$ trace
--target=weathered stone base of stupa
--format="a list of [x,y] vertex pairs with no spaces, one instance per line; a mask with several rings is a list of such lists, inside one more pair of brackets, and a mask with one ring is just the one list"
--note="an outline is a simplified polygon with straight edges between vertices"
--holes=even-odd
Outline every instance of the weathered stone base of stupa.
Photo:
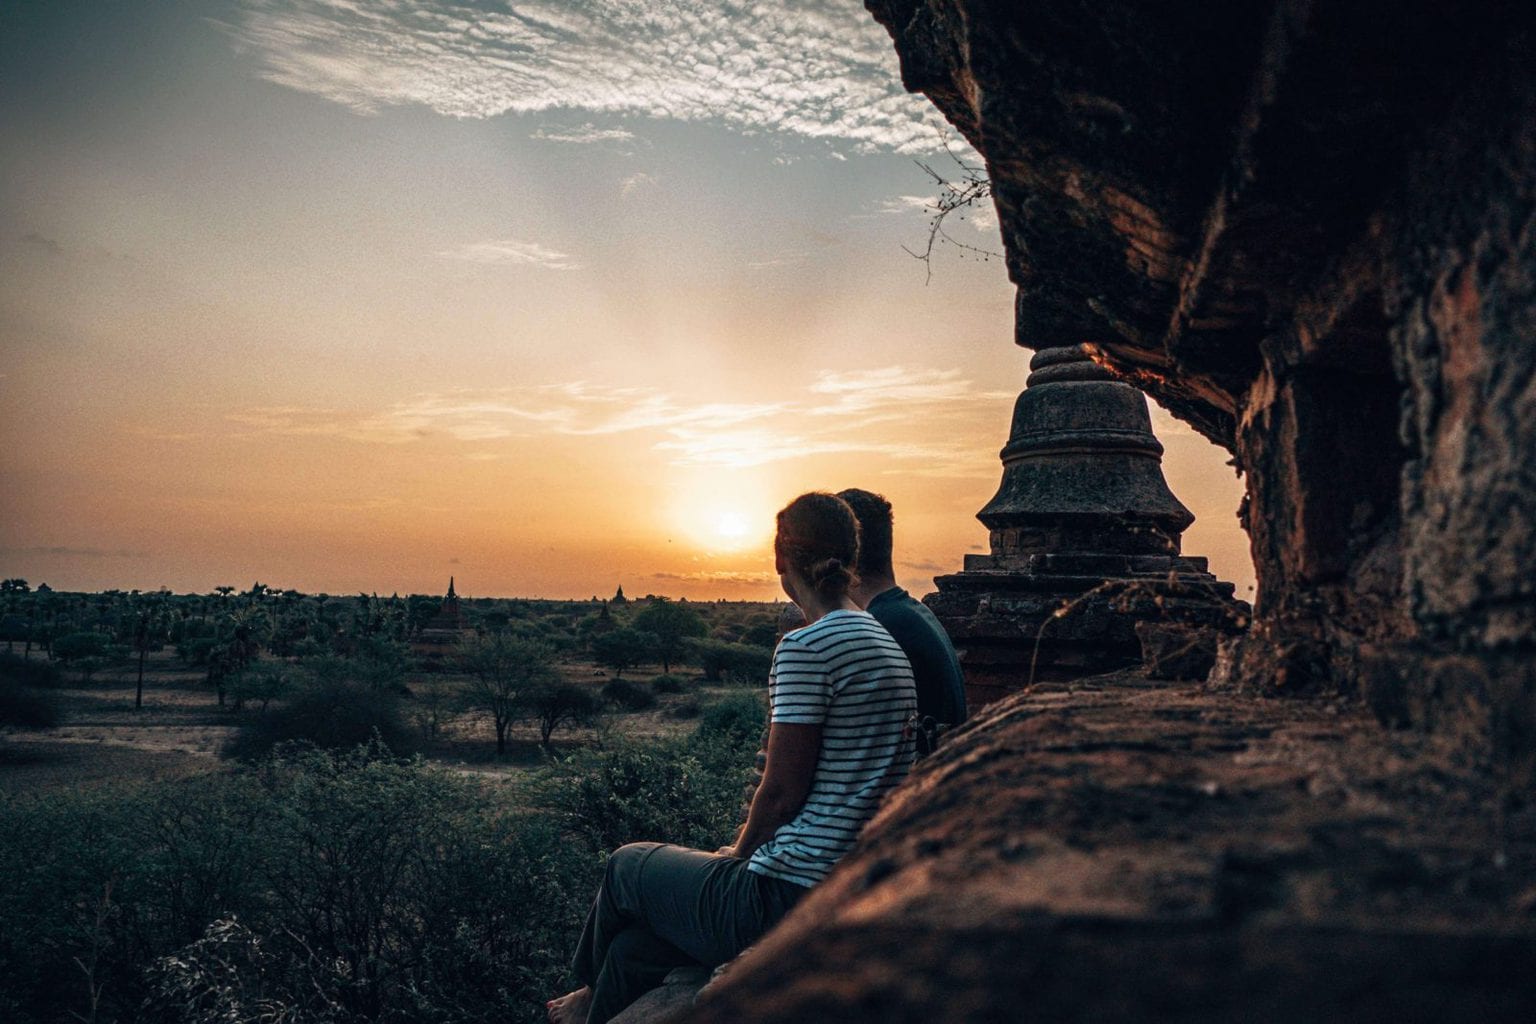
[[1153,685],[1136,673],[1037,685],[985,707],[917,768],[866,829],[858,845],[776,930],[736,962],[683,1019],[691,1024],[838,1022],[842,1024],[975,1024],[1018,1021],[1487,1022],[1536,1020],[1536,805],[1516,800],[1478,763],[1436,735],[1383,730],[1367,709],[1345,699],[1278,700],[1188,683]]
[[924,598],[959,650],[966,679],[968,705],[974,709],[1036,682],[1071,679],[1143,664],[1144,650],[1137,623],[1165,623],[1231,635],[1242,632],[1252,614],[1247,604],[1234,599],[1234,587],[1208,572],[1205,558],[1161,555],[1071,554],[1036,554],[1006,568],[1007,560],[991,555],[968,555],[964,572],[936,578],[937,592]]

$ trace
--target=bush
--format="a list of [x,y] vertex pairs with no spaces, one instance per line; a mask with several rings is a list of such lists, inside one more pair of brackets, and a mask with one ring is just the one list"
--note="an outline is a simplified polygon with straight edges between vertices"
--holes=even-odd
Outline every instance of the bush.
[[160,789],[55,795],[8,805],[0,852],[0,1007],[15,1024],[40,1024],[88,1014],[87,984],[102,996],[97,1019],[194,1024],[267,1021],[491,1024],[543,1020],[541,1000],[559,988],[574,939],[601,872],[598,858],[564,840],[551,822],[506,814],[501,793],[448,772],[355,751],[344,755],[313,753],[248,769],[162,784]]
[[667,711],[669,717],[686,720],[698,718],[702,714],[703,706],[699,698],[692,696],[671,706]]
[[778,626],[777,615],[755,615],[749,621],[739,638],[742,643],[771,650],[778,641]]
[[38,688],[16,685],[7,680],[0,682],[0,725],[36,729],[55,728],[62,720],[62,714],[53,695]]
[[560,765],[546,795],[547,806],[563,814],[565,826],[604,854],[632,841],[659,841],[712,850],[729,841],[739,818],[740,794],[751,765],[751,755],[729,750],[717,738],[713,744],[672,743],[639,745],[624,744],[601,751],[584,751]]
[[700,668],[706,681],[766,682],[771,663],[771,652],[765,648],[708,639],[690,641],[689,649],[690,657]]
[[0,725],[28,728],[53,728],[61,722],[62,716],[56,698],[46,689],[60,684],[62,675],[56,665],[40,660],[32,660],[11,654],[2,654],[0,658]]
[[107,635],[93,631],[76,631],[61,636],[53,643],[53,655],[66,664],[71,664],[91,658],[104,658],[109,653],[110,639]]
[[46,660],[30,658],[4,652],[0,657],[0,682],[35,688],[49,688],[63,685],[63,675],[58,666]]
[[767,722],[766,703],[760,695],[748,693],[734,693],[706,708],[698,729],[698,734],[705,737],[721,737],[744,747],[759,744]]
[[658,694],[676,694],[684,691],[684,682],[682,678],[674,675],[664,674],[653,678],[650,683],[652,692]]
[[328,750],[346,750],[371,743],[375,736],[394,753],[409,753],[415,749],[415,737],[404,721],[397,698],[393,694],[376,691],[350,682],[321,682],[313,685],[285,706],[262,713],[245,724],[226,749],[226,756],[249,760],[264,756],[280,744],[297,742]]
[[656,705],[656,698],[651,691],[633,682],[617,678],[605,683],[601,690],[602,699],[610,704],[628,711],[638,711],[647,709]]
[[284,660],[264,660],[252,662],[232,675],[226,685],[234,703],[235,710],[241,710],[247,702],[258,703],[262,712],[266,712],[271,701],[282,698],[292,691],[296,684],[298,672]]

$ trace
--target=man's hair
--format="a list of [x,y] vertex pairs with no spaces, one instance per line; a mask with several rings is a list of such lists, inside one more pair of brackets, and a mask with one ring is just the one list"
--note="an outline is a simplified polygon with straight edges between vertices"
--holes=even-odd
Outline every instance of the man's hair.
[[860,530],[860,545],[857,569],[860,576],[894,576],[892,561],[892,506],[882,495],[856,488],[839,491],[837,496],[851,507],[858,521]]

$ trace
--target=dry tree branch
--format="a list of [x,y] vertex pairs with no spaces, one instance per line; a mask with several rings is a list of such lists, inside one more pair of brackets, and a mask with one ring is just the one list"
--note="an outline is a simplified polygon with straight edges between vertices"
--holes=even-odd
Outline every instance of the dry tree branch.
[[921,252],[903,245],[903,250],[925,264],[925,285],[931,281],[932,269],[931,261],[936,247],[946,243],[982,259],[1002,258],[1002,254],[957,240],[945,230],[945,223],[951,214],[991,199],[992,186],[984,167],[968,163],[954,150],[950,136],[940,127],[936,127],[946,154],[959,172],[954,181],[920,159],[914,161],[938,186],[938,194],[928,207],[931,211],[926,244]]

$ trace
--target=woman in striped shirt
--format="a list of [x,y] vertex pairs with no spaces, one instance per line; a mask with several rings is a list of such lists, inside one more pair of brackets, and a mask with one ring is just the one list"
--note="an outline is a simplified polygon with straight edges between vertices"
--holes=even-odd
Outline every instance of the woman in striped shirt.
[[695,962],[711,967],[729,960],[773,926],[846,853],[887,792],[905,778],[914,757],[914,740],[906,725],[916,709],[915,686],[908,660],[887,631],[848,597],[858,550],[858,526],[852,510],[835,495],[809,492],[779,512],[775,542],[776,569],[787,594],[802,609],[808,624],[785,635],[775,652],[770,682],[771,712],[767,766],[735,845],[713,854],[662,844],[636,842],[614,852],[578,945],[572,971],[584,987],[548,1004],[550,1020],[560,1024],[602,1024],[662,980],[672,968]]

